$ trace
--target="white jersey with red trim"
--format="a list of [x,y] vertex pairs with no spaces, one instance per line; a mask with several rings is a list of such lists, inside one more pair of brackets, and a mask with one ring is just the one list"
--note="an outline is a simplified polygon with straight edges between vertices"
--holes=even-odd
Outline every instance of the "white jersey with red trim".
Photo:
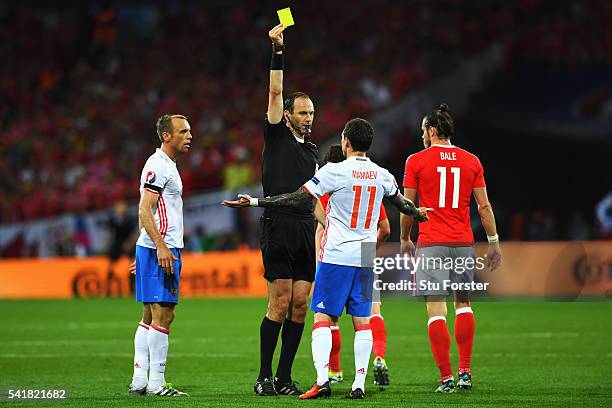
[[304,186],[308,192],[314,196],[321,197],[329,192],[330,196],[326,212],[327,218],[324,235],[322,239],[319,260],[327,263],[350,266],[367,266],[365,261],[371,256],[367,255],[362,256],[362,243],[372,243],[371,249],[375,249],[377,234],[377,226],[383,197],[394,197],[399,191],[394,177],[385,169],[372,162],[366,157],[352,156],[342,162],[325,164]]
[[[183,185],[175,162],[166,155],[159,147],[154,154],[149,157],[142,171],[140,182],[140,193],[146,190],[160,195],[154,211],[155,222],[168,248],[183,248],[183,210],[182,193]],[[156,248],[143,227],[136,244],[147,248]]]

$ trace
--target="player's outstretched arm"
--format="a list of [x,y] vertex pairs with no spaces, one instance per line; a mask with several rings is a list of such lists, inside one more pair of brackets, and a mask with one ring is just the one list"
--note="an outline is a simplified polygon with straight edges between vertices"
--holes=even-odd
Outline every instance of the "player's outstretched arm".
[[223,205],[234,208],[255,207],[273,208],[286,207],[301,207],[315,199],[303,186],[291,193],[287,193],[275,196],[263,198],[254,198],[244,194],[238,194],[237,200],[224,200]]
[[434,210],[431,208],[421,207],[417,208],[412,201],[404,197],[402,194],[398,193],[392,198],[387,198],[400,212],[404,214],[412,217],[419,222],[423,222],[429,220],[427,213]]
[[283,32],[285,28],[281,23],[268,32],[272,43],[273,50],[270,71],[269,99],[267,114],[267,119],[270,124],[277,124],[282,120],[283,114],[283,99],[282,95],[283,87]]
[[495,219],[491,204],[488,199],[486,187],[473,188],[473,194],[478,206],[478,212],[484,229],[487,235],[489,243],[489,247],[487,251],[487,257],[490,269],[493,270],[499,267],[502,261],[502,254],[499,242],[499,237],[497,232]]

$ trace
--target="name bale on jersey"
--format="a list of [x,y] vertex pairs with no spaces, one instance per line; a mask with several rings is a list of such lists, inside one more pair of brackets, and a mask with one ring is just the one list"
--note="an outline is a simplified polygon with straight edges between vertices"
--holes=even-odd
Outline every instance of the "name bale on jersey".
[[440,152],[440,159],[443,160],[456,160],[456,152]]

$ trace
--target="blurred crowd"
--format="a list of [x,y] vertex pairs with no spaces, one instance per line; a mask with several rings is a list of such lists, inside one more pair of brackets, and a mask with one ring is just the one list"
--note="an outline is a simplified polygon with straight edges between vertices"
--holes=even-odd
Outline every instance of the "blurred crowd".
[[[6,57],[0,67],[0,173],[0,223],[19,222],[71,212],[81,212],[111,207],[118,199],[137,200],[140,169],[159,142],[153,125],[161,113],[179,113],[188,115],[195,136],[191,152],[179,163],[185,194],[220,188],[234,189],[259,182],[263,123],[266,108],[270,45],[266,32],[277,23],[277,1],[231,3],[149,2],[111,2],[76,2],[70,7],[44,2],[25,3],[3,2],[0,6],[0,48]],[[543,62],[573,64],[587,60],[612,59],[609,1],[566,1],[522,0],[514,2],[416,1],[383,4],[368,1],[340,2],[303,1],[291,6],[297,24],[286,31],[285,93],[300,90],[310,94],[315,104],[314,142],[320,142],[336,135],[348,119],[382,109],[415,87],[451,69],[461,61],[496,42],[506,44],[508,61],[532,58]]]

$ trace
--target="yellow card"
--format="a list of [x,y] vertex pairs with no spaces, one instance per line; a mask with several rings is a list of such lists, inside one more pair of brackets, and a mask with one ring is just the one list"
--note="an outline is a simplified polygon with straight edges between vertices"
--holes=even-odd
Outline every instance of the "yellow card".
[[280,22],[284,27],[288,27],[293,25],[295,24],[289,7],[283,9],[277,10],[277,12]]

